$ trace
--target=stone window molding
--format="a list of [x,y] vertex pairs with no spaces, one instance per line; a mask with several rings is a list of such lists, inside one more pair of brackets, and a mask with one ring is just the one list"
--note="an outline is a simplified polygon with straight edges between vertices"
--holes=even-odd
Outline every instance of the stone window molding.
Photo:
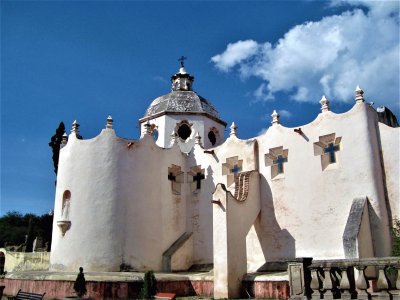
[[61,231],[61,235],[64,237],[66,232],[71,228],[70,214],[71,198],[71,194],[70,190],[65,190],[63,194],[62,201],[61,220],[57,221],[57,225]]
[[330,133],[332,134],[324,135],[319,137],[319,141],[314,143],[314,156],[321,156],[321,164],[322,170],[326,170],[328,168],[334,168],[338,166],[339,162],[338,152],[342,149],[341,144],[342,137],[336,137],[336,133]]
[[211,127],[208,133],[208,138],[212,146],[214,146],[220,142],[220,137],[219,132],[216,127]]
[[226,175],[227,177],[227,186],[229,187],[233,184],[235,183],[235,179],[238,174],[243,171],[243,160],[239,160],[239,156],[235,156],[233,157],[227,158],[225,163],[222,164],[222,175]]
[[181,193],[181,185],[184,181],[184,173],[181,169],[181,167],[173,164],[170,166],[172,167],[168,167],[168,180],[172,181],[171,182],[171,187],[173,194],[178,195],[182,194]]
[[284,178],[285,170],[285,165],[288,161],[288,149],[284,149],[282,145],[278,147],[270,148],[268,153],[265,154],[265,164],[267,167],[271,167],[271,179],[277,179]]
[[186,120],[182,120],[181,122],[177,123],[174,130],[175,132],[182,142],[187,142],[193,134],[194,131],[192,129],[193,123],[190,123]]

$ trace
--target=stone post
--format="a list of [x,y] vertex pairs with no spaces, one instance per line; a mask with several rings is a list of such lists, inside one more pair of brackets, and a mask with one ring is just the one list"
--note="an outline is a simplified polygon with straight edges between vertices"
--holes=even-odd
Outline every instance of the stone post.
[[310,297],[311,293],[310,289],[311,275],[310,271],[307,267],[311,264],[312,258],[302,258],[297,262],[288,262],[288,270],[290,290],[290,299],[303,299],[303,296]]
[[249,177],[248,186],[241,186],[238,195],[243,195],[248,190],[247,198],[239,200],[233,196],[231,192],[226,189],[225,185],[221,184],[217,184],[212,200],[213,210],[213,246],[214,268],[214,299],[227,298],[239,298],[242,284],[243,277],[247,271],[246,236],[258,215],[260,211],[259,174],[256,170],[243,173],[250,173]]

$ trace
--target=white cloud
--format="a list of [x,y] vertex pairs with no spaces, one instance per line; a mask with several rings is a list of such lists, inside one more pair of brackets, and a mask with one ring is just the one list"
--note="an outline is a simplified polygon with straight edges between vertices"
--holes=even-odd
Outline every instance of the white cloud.
[[[399,110],[399,3],[395,1],[349,1],[332,1],[333,5],[349,4],[358,6],[341,14],[325,17],[317,22],[309,22],[293,27],[274,45],[269,42],[261,43],[251,40],[230,43],[224,52],[215,56],[211,59],[219,70],[226,72],[235,70],[243,77],[256,76],[264,81],[253,94],[256,100],[266,101],[274,98],[275,93],[281,91],[289,93],[290,97],[296,101],[318,102],[324,93],[330,100],[348,102],[354,101],[354,89],[358,83],[364,90],[366,99],[371,100],[380,105],[386,105]],[[363,6],[368,9],[367,13],[357,7]]]
[[232,44],[228,44],[227,49],[221,54],[215,56],[210,59],[216,64],[217,68],[223,71],[229,71],[229,69],[239,63],[243,62],[243,61],[257,53],[258,49],[258,43],[252,40],[248,40],[244,41],[239,41]]
[[282,109],[283,110],[278,110],[278,115],[279,113],[280,117],[289,119],[290,117],[291,119],[292,113],[290,111]]

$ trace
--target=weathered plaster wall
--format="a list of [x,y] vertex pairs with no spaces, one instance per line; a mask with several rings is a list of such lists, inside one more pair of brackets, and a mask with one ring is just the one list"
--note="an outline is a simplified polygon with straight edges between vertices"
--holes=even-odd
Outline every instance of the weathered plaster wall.
[[195,193],[191,193],[190,204],[191,217],[188,221],[188,228],[192,228],[194,236],[194,263],[199,264],[208,264],[213,262],[213,226],[212,207],[211,200],[217,183],[223,183],[233,192],[234,185],[228,184],[228,177],[223,174],[223,165],[230,157],[238,156],[238,160],[243,160],[242,171],[257,170],[256,142],[253,140],[241,140],[232,134],[222,145],[211,149],[214,153],[205,153],[203,148],[196,144],[193,151],[188,158],[188,167],[198,165],[205,169],[205,178],[202,182],[201,189]]
[[[136,142],[126,140],[116,137],[113,129],[106,129],[97,137],[90,140],[78,140],[71,135],[67,145],[61,151],[56,198],[51,261],[52,269],[56,269],[73,271],[82,266],[87,270],[96,271],[118,271],[121,263],[127,264],[138,270],[161,270],[162,262],[162,253],[172,245],[186,230],[186,202],[184,190],[178,194],[174,194],[171,187],[172,183],[168,178],[168,168],[175,165],[185,169],[184,157],[177,145],[170,149],[163,149],[157,146],[150,135],[146,135],[140,140]],[[70,216],[71,228],[62,236],[56,222],[61,219],[62,203],[62,196],[65,190],[69,190],[71,194]]]
[[[301,127],[303,135],[296,133],[293,128],[286,128],[279,124],[270,127],[265,134],[257,138],[260,150],[259,155],[261,179],[262,213],[255,227],[256,231],[264,256],[267,260],[282,259],[290,257],[344,258],[342,237],[352,201],[356,197],[367,196],[370,201],[372,209],[371,221],[376,255],[380,256],[389,255],[389,241],[388,220],[384,198],[382,174],[380,166],[378,141],[375,127],[377,123],[376,112],[364,102],[356,105],[349,112],[342,114],[335,114],[329,111],[321,114],[311,123]],[[337,163],[330,165],[323,171],[320,156],[314,156],[314,143],[319,141],[319,136],[335,133],[337,138],[341,136],[340,151],[336,152]],[[284,164],[284,175],[271,179],[271,167],[265,165],[265,155],[270,149],[280,146],[288,150],[288,162]]]
[[121,199],[124,204],[125,221],[124,226],[125,230],[124,262],[129,264],[137,270],[162,270],[162,255],[186,230],[186,197],[181,185],[180,194],[174,194],[172,190],[172,183],[168,178],[168,169],[173,164],[185,171],[184,156],[177,145],[170,149],[159,148],[154,142],[150,135],[143,137],[124,159],[120,161],[120,170],[124,175],[121,179]]
[[382,149],[383,163],[385,172],[385,178],[387,190],[387,194],[389,202],[392,218],[400,219],[400,166],[400,155],[399,151],[400,147],[400,128],[393,128],[386,125],[382,123],[379,123],[379,130],[380,138]]
[[9,272],[23,271],[30,270],[48,270],[50,262],[50,252],[37,252],[33,253],[15,252],[10,252],[3,248],[0,248],[0,252],[3,252],[5,255],[5,260],[4,271]]

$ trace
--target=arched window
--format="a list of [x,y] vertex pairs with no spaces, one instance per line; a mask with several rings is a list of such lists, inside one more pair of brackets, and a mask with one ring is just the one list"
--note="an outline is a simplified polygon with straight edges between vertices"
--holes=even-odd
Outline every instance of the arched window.
[[214,131],[211,130],[208,134],[209,141],[210,141],[213,146],[216,144],[216,136],[214,132]]

